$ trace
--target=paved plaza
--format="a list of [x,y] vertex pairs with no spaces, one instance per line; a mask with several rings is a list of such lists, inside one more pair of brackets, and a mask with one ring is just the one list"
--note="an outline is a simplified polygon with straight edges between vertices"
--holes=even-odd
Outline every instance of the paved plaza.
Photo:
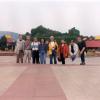
[[86,58],[86,63],[88,63],[84,66],[79,66],[80,60],[78,57],[73,63],[69,58],[67,59],[66,60],[66,65],[61,65],[59,62],[58,65],[49,65],[49,61],[47,58],[47,65],[43,65],[23,64],[16,64],[16,61],[15,56],[0,56],[0,100],[100,100],[100,58],[98,57],[90,57]]

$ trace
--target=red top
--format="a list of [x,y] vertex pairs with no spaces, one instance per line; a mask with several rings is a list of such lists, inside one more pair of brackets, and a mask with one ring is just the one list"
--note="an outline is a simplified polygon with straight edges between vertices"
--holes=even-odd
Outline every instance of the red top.
[[64,57],[68,57],[68,54],[69,50],[68,49],[68,45],[66,44],[61,44],[59,47],[59,54],[62,53],[64,54]]

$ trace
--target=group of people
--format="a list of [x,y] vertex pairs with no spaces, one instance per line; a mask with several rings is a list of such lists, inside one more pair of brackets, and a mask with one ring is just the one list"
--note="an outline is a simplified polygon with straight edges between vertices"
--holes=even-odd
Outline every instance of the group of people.
[[50,41],[46,41],[43,39],[42,38],[39,42],[38,39],[36,37],[32,39],[34,40],[32,42],[31,40],[31,36],[29,35],[27,35],[25,40],[24,41],[21,34],[20,34],[18,39],[16,43],[16,46],[15,51],[17,60],[15,61],[18,63],[31,63],[31,57],[32,59],[32,63],[35,64],[46,64],[46,60],[47,56],[48,56],[50,60],[50,64],[57,64],[58,60],[60,62],[62,62],[62,64],[65,64],[65,59],[69,57],[70,55],[71,60],[74,61],[78,55],[80,56],[81,60],[80,66],[81,65],[85,65],[85,52],[84,54],[86,47],[85,43],[80,36],[77,38],[77,42],[76,42],[73,40],[72,39],[69,45],[63,40],[61,40],[61,42],[58,46],[58,44],[54,38],[54,36],[50,36]]

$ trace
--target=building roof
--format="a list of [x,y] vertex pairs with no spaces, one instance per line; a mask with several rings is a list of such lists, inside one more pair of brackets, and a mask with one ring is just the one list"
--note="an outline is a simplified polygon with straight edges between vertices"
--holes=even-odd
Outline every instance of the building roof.
[[96,48],[100,48],[100,40],[87,40],[86,43],[86,47]]
[[100,40],[100,36],[96,36],[95,38],[96,40]]

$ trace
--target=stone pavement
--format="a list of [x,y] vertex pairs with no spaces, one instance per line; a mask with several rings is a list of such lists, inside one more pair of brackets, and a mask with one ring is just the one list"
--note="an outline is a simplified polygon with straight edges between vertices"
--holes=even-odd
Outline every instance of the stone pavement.
[[60,65],[62,64],[54,65],[49,65],[49,62],[47,58],[47,65],[43,65],[23,64],[16,64],[15,61],[15,57],[13,56],[1,56],[0,59],[0,100],[100,100],[100,59],[99,57],[87,58],[87,65],[83,66],[80,66],[79,63],[80,61],[78,57],[75,62],[71,62],[70,58],[66,60],[66,65]]

